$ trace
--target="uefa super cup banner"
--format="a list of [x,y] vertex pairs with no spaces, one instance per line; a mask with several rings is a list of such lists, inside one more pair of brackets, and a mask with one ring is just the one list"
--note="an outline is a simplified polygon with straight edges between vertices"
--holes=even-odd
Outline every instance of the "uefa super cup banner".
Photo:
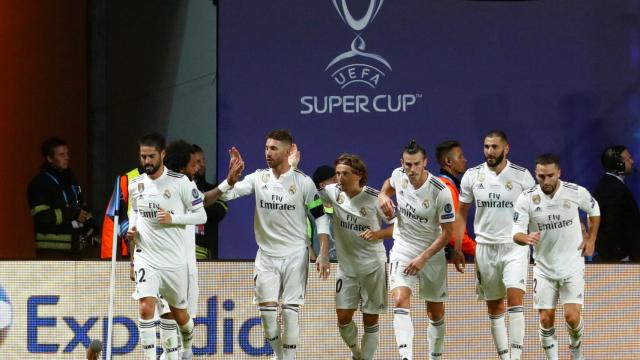
[[[403,147],[413,138],[427,150],[429,171],[439,171],[433,152],[439,142],[454,139],[461,142],[470,167],[483,161],[482,139],[485,132],[497,128],[507,132],[511,146],[509,160],[532,171],[536,155],[547,152],[557,152],[562,160],[562,178],[592,189],[601,173],[599,162],[601,150],[610,143],[624,143],[640,152],[640,125],[637,114],[627,114],[640,105],[625,105],[625,99],[612,101],[607,89],[620,87],[620,94],[625,85],[610,79],[634,79],[636,68],[611,54],[635,53],[626,40],[636,35],[610,32],[616,28],[605,28],[589,14],[599,13],[604,21],[616,22],[625,11],[624,2],[613,3],[601,12],[601,1],[513,2],[394,0],[286,0],[274,1],[235,0],[220,2],[218,22],[218,178],[223,179],[227,172],[228,148],[236,145],[246,162],[245,174],[266,166],[263,153],[266,133],[274,128],[290,129],[302,153],[300,168],[309,175],[321,164],[331,164],[344,151],[360,155],[369,167],[369,185],[377,189],[398,165]],[[256,249],[251,222],[252,200],[235,200],[221,226],[221,238],[234,240],[220,243],[220,257],[227,259],[253,259]],[[592,43],[583,34],[604,33],[611,41]],[[594,65],[592,59],[607,58]]]
[[[22,262],[0,261],[0,360],[44,359],[81,359],[93,338],[107,342],[110,262]],[[195,324],[194,354],[196,359],[270,359],[273,353],[263,336],[261,322],[256,306],[252,301],[252,280],[253,262],[208,262],[198,264],[200,293]],[[587,359],[640,359],[637,335],[640,331],[640,288],[636,285],[640,275],[640,264],[587,266],[584,316],[587,329],[583,338]],[[449,266],[449,300],[446,305],[445,359],[483,360],[495,357],[485,305],[475,300],[473,265],[469,264],[465,274],[456,273],[453,266]],[[349,359],[349,351],[342,341],[336,323],[334,296],[336,287],[335,278],[320,280],[311,263],[305,303],[300,314],[300,340],[297,359]],[[135,285],[128,278],[129,263],[118,263],[115,287],[113,353],[115,359],[142,359],[137,325],[138,316],[137,302],[130,297]],[[417,360],[427,358],[427,322],[425,304],[413,297],[411,313],[415,327],[414,352]],[[532,296],[529,292],[525,298],[526,333],[524,359],[539,359],[543,357],[537,334],[537,314],[532,308]],[[376,359],[398,358],[392,323],[392,311],[380,316],[380,340]],[[556,324],[559,346],[568,353],[568,336],[562,324],[562,310],[558,311]],[[361,315],[357,311],[354,320],[362,330]]]

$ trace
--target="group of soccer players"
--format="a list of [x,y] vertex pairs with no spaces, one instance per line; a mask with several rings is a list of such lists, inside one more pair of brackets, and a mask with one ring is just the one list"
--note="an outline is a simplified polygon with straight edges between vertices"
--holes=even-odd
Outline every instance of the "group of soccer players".
[[[136,276],[136,297],[140,302],[140,333],[145,359],[155,359],[155,326],[152,321],[157,297],[167,301],[173,320],[161,319],[161,335],[167,359],[178,359],[178,332],[182,335],[184,358],[189,358],[195,311],[188,311],[190,281],[187,250],[188,231],[185,225],[203,223],[203,203],[210,203],[219,198],[227,200],[254,193],[256,204],[254,226],[258,248],[254,270],[255,301],[258,305],[265,337],[269,342],[277,359],[295,359],[299,336],[298,313],[304,300],[309,260],[307,226],[308,215],[315,220],[321,246],[316,261],[317,270],[325,280],[329,274],[329,233],[334,237],[338,263],[335,288],[336,313],[339,333],[355,359],[373,359],[379,343],[378,316],[386,311],[388,286],[393,298],[393,327],[401,359],[413,359],[412,343],[414,331],[410,313],[412,292],[419,283],[419,298],[427,304],[429,359],[442,359],[445,334],[444,303],[448,298],[447,269],[444,248],[451,238],[455,239],[453,259],[458,271],[464,271],[462,240],[471,206],[475,205],[477,296],[487,303],[493,339],[499,359],[520,359],[523,348],[524,329],[523,300],[526,288],[530,246],[536,261],[534,269],[534,307],[539,310],[541,344],[548,359],[558,359],[554,322],[556,303],[561,300],[570,337],[571,359],[583,359],[581,341],[583,326],[581,311],[584,295],[584,255],[592,255],[599,222],[599,205],[583,187],[561,181],[558,157],[546,153],[536,159],[537,186],[528,170],[508,161],[509,145],[506,134],[498,130],[488,132],[484,138],[484,163],[466,171],[461,181],[458,210],[450,190],[443,181],[426,170],[427,153],[413,140],[402,150],[400,167],[393,170],[379,191],[367,185],[368,172],[364,161],[355,154],[343,154],[334,161],[337,182],[317,190],[312,180],[298,169],[299,153],[290,132],[276,129],[266,136],[265,153],[268,168],[258,170],[242,178],[244,163],[237,148],[230,149],[229,174],[218,187],[202,195],[185,176],[163,168],[164,143],[143,138],[140,142],[140,161],[146,172],[130,183],[130,197],[137,215],[131,219],[131,236],[137,238],[134,265]],[[590,234],[586,240],[582,238],[578,209],[588,213]],[[387,281],[386,256],[382,240],[391,237],[394,241],[389,260],[389,285]],[[360,342],[353,316],[360,304],[364,329]],[[325,205],[334,208],[331,217],[324,212]],[[281,307],[282,331],[278,319],[278,307]],[[505,323],[505,312],[509,314],[509,332]],[[458,146],[455,156],[463,156]]]

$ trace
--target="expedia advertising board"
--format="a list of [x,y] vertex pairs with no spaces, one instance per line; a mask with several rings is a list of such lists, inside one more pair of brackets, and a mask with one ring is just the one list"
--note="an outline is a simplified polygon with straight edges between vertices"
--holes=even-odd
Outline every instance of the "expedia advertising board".
[[[0,359],[81,359],[92,338],[106,341],[110,262],[7,262],[0,264]],[[194,347],[196,358],[211,359],[231,359],[270,358],[273,353],[262,337],[261,323],[256,306],[252,304],[252,263],[248,262],[199,263],[200,293]],[[640,355],[637,336],[640,332],[640,308],[638,304],[640,265],[591,265],[586,270],[585,317],[586,328],[584,341],[587,359],[639,359]],[[489,332],[485,305],[475,300],[473,265],[468,265],[465,274],[457,274],[451,265],[449,269],[449,300],[446,311],[445,359],[492,359],[495,355]],[[350,352],[342,342],[336,324],[334,304],[335,279],[320,281],[311,265],[306,302],[301,313],[299,359],[346,359]],[[137,327],[137,304],[131,297],[134,285],[128,278],[128,263],[119,263],[117,270],[114,327],[114,358],[142,359]],[[526,333],[524,359],[539,359],[543,356],[538,343],[536,314],[532,308],[532,297],[528,292],[525,302]],[[425,305],[414,298],[412,312],[415,327],[414,352],[418,358],[426,358],[427,350]],[[380,318],[380,342],[377,359],[397,359],[392,323],[392,315],[389,311]],[[566,330],[560,323],[556,325],[560,349],[568,351]],[[362,331],[359,312],[354,318]],[[557,318],[562,320],[562,310]]]
[[[511,146],[509,160],[532,171],[536,155],[553,151],[561,156],[563,179],[593,189],[601,173],[599,158],[604,147],[613,143],[625,143],[633,153],[640,153],[640,99],[635,94],[638,63],[637,57],[636,25],[621,22],[633,7],[630,1],[606,2],[591,0],[550,1],[352,0],[301,1],[297,0],[265,1],[237,0],[218,2],[218,178],[223,179],[227,172],[229,146],[237,146],[246,162],[245,174],[266,166],[264,159],[265,135],[274,128],[288,128],[302,152],[301,169],[309,175],[321,164],[331,164],[344,151],[359,154],[369,166],[369,185],[377,189],[398,165],[403,147],[413,138],[427,150],[429,171],[438,172],[433,150],[438,143],[452,139],[461,141],[469,168],[483,162],[482,135],[495,127],[507,132]],[[252,226],[253,200],[249,198],[232,201],[231,210],[221,226],[222,238],[232,237],[235,241],[221,244],[220,257],[228,259],[254,259],[256,249]],[[638,177],[630,177],[630,188],[639,193]]]

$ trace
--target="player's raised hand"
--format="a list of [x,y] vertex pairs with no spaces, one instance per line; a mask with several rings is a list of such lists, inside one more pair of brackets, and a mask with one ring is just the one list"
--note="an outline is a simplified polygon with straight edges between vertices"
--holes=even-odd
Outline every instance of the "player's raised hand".
[[239,151],[233,146],[229,151],[230,158],[229,165],[229,172],[227,176],[227,183],[232,186],[239,181],[242,176],[242,172],[244,169],[244,163],[241,156]]
[[296,144],[295,143],[291,145],[290,149],[290,153],[288,157],[288,163],[291,167],[296,168],[297,168],[300,161],[301,155],[298,149]]
[[172,218],[171,213],[161,208],[160,208],[157,215],[158,222],[161,224],[171,224],[172,222]]
[[328,256],[321,254],[317,256],[316,261],[316,266],[317,270],[319,273],[319,277],[324,280],[328,278],[330,271],[330,264]]

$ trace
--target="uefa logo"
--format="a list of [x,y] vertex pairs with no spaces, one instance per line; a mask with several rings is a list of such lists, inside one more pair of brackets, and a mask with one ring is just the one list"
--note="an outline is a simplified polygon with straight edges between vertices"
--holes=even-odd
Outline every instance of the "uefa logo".
[[329,63],[325,69],[330,75],[333,80],[343,89],[353,84],[365,84],[373,88],[377,86],[381,78],[385,76],[385,71],[392,71],[391,65],[380,55],[366,51],[366,45],[362,32],[373,22],[381,8],[384,0],[370,0],[368,8],[364,16],[359,19],[355,19],[350,11],[346,0],[333,0],[333,4],[343,22],[351,28],[356,34],[354,39],[352,40],[350,50],[338,55]]

